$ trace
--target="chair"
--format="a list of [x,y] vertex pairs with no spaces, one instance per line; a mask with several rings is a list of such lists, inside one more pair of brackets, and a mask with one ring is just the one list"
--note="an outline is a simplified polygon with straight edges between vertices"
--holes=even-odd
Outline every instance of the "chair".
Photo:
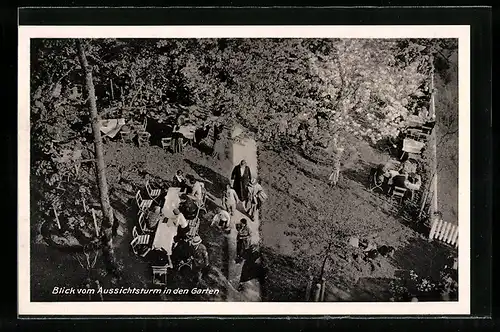
[[189,267],[191,271],[193,268],[193,257],[189,257],[186,261],[180,261],[177,268],[177,271],[181,271],[179,270],[184,267]]
[[151,231],[148,227],[146,223],[146,212],[144,211],[140,211],[138,222],[140,228],[143,234],[151,232]]
[[189,231],[187,235],[188,237],[193,238],[198,235],[199,235],[198,233],[200,222],[200,220],[197,215],[193,220],[189,220],[189,227],[190,227]]
[[143,199],[140,193],[140,191],[139,189],[135,196],[137,204],[139,209],[139,213],[140,213],[151,207],[153,200],[149,199]]
[[151,136],[151,134],[147,132],[143,131],[142,131],[138,133],[138,143],[140,148],[143,145],[149,145],[149,140]]
[[401,203],[404,197],[407,190],[406,188],[402,188],[402,187],[395,186],[392,191],[391,196],[391,198],[394,198],[399,199],[400,203]]
[[121,131],[120,134],[121,139],[123,143],[133,143],[134,133],[130,131]]
[[166,138],[161,138],[161,144],[163,149],[166,150],[170,149],[172,142],[172,138],[170,137]]
[[200,210],[205,212],[206,213],[207,213],[206,206],[207,192],[205,188],[204,183],[201,183],[202,191],[202,196],[201,201],[198,202],[198,213]]
[[154,285],[158,285],[163,286],[167,285],[168,265],[164,265],[166,266],[152,266],[152,271],[153,277],[152,281]]
[[[144,257],[151,251],[151,249],[149,245],[150,241],[150,236],[149,234],[145,234],[139,235],[135,226],[134,227],[132,231],[133,239],[130,244],[134,253],[135,254]],[[140,251],[139,247],[146,248]]]
[[161,193],[161,189],[153,189],[150,184],[149,180],[146,180],[146,184],[145,184],[147,192],[150,198],[154,201]]
[[384,192],[383,185],[383,181],[379,183],[378,179],[377,178],[377,170],[376,168],[372,168],[369,179],[369,189],[372,193],[373,192],[377,189],[379,189],[382,193]]

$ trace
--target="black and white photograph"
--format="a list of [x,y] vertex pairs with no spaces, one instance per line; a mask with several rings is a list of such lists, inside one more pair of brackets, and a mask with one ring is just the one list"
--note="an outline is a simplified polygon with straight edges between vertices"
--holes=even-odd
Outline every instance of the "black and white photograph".
[[365,313],[440,313],[467,313],[469,268],[468,237],[468,91],[460,86],[468,82],[468,27],[376,27],[312,28],[283,27],[279,29],[215,27],[159,27],[155,33],[139,27],[20,27],[19,191],[24,202],[19,211],[19,269],[20,305],[29,313],[43,312],[99,314],[161,314],[227,310],[239,314],[277,311],[288,314],[315,310],[322,314],[346,313],[356,308]]

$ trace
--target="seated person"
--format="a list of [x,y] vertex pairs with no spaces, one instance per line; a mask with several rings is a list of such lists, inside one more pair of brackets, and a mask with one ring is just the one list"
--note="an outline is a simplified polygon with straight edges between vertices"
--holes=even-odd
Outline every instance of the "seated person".
[[155,206],[154,210],[147,215],[147,227],[152,230],[155,229],[158,224],[164,217],[161,211],[161,207],[159,206]]
[[421,185],[421,176],[417,174],[413,173],[411,173],[406,180],[404,184],[405,184],[405,187],[411,190],[419,190]]
[[214,217],[212,220],[211,226],[217,226],[218,228],[222,228],[226,230],[226,231],[231,230],[230,225],[231,215],[226,211],[221,208],[219,208],[218,212]]
[[187,188],[186,180],[184,177],[183,172],[182,170],[178,170],[173,178],[172,186],[181,188],[181,192],[184,192]]
[[189,224],[182,213],[177,208],[173,210],[174,216],[174,225],[178,226],[177,231],[177,235],[179,239],[187,238],[187,236],[189,232]]
[[401,173],[403,174],[395,175],[392,179],[392,186],[394,187],[398,186],[396,187],[406,188],[405,183],[407,181],[407,177],[408,177],[407,173]]
[[177,266],[182,262],[186,262],[187,260],[193,256],[192,248],[189,242],[184,238],[182,238],[176,235],[174,238],[174,247],[172,253],[172,260],[174,265]]

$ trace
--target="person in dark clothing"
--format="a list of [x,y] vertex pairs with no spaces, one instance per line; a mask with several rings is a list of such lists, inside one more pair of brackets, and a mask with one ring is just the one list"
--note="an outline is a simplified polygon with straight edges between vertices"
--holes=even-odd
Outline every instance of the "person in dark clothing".
[[235,166],[233,170],[231,175],[232,187],[236,192],[240,201],[246,202],[248,198],[248,187],[252,178],[250,169],[247,165],[245,160],[242,160],[239,165]]
[[224,147],[224,143],[221,139],[222,132],[223,128],[223,126],[221,123],[220,125],[214,124],[214,132],[212,148],[212,157],[220,159],[222,152],[223,154]]
[[195,236],[191,242],[193,254],[193,271],[197,277],[197,281],[200,282],[202,281],[202,277],[207,273],[209,266],[209,258],[207,248],[202,244],[202,240],[200,236]]
[[195,144],[200,144],[202,140],[204,140],[208,135],[210,130],[210,126],[207,124],[203,125],[205,126],[196,129],[195,132],[194,136],[195,138]]
[[177,187],[181,188],[181,192],[185,192],[186,191],[188,186],[187,185],[186,180],[183,174],[183,172],[182,170],[178,170],[173,178],[172,185],[173,187]]
[[193,256],[193,251],[191,245],[185,238],[179,237],[176,235],[174,238],[174,247],[172,253],[172,259],[173,263],[176,267],[182,262],[186,262],[187,260]]
[[251,236],[250,230],[247,224],[247,220],[244,218],[242,218],[237,226],[237,249],[236,247],[237,253],[236,262],[237,264],[242,262],[245,258],[245,254],[248,249],[249,249]]

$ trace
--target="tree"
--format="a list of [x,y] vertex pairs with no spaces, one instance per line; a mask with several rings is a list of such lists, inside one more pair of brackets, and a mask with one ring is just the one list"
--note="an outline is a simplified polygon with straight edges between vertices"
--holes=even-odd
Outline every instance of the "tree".
[[87,61],[84,47],[81,40],[77,39],[76,44],[78,50],[78,54],[85,79],[85,85],[88,97],[89,111],[94,139],[94,145],[97,168],[98,186],[100,194],[101,206],[103,213],[103,229],[102,233],[103,251],[103,255],[113,271],[118,272],[113,246],[113,215],[109,200],[108,187],[106,177],[102,141],[99,125],[99,116],[97,110],[95,92],[92,77],[92,70]]

